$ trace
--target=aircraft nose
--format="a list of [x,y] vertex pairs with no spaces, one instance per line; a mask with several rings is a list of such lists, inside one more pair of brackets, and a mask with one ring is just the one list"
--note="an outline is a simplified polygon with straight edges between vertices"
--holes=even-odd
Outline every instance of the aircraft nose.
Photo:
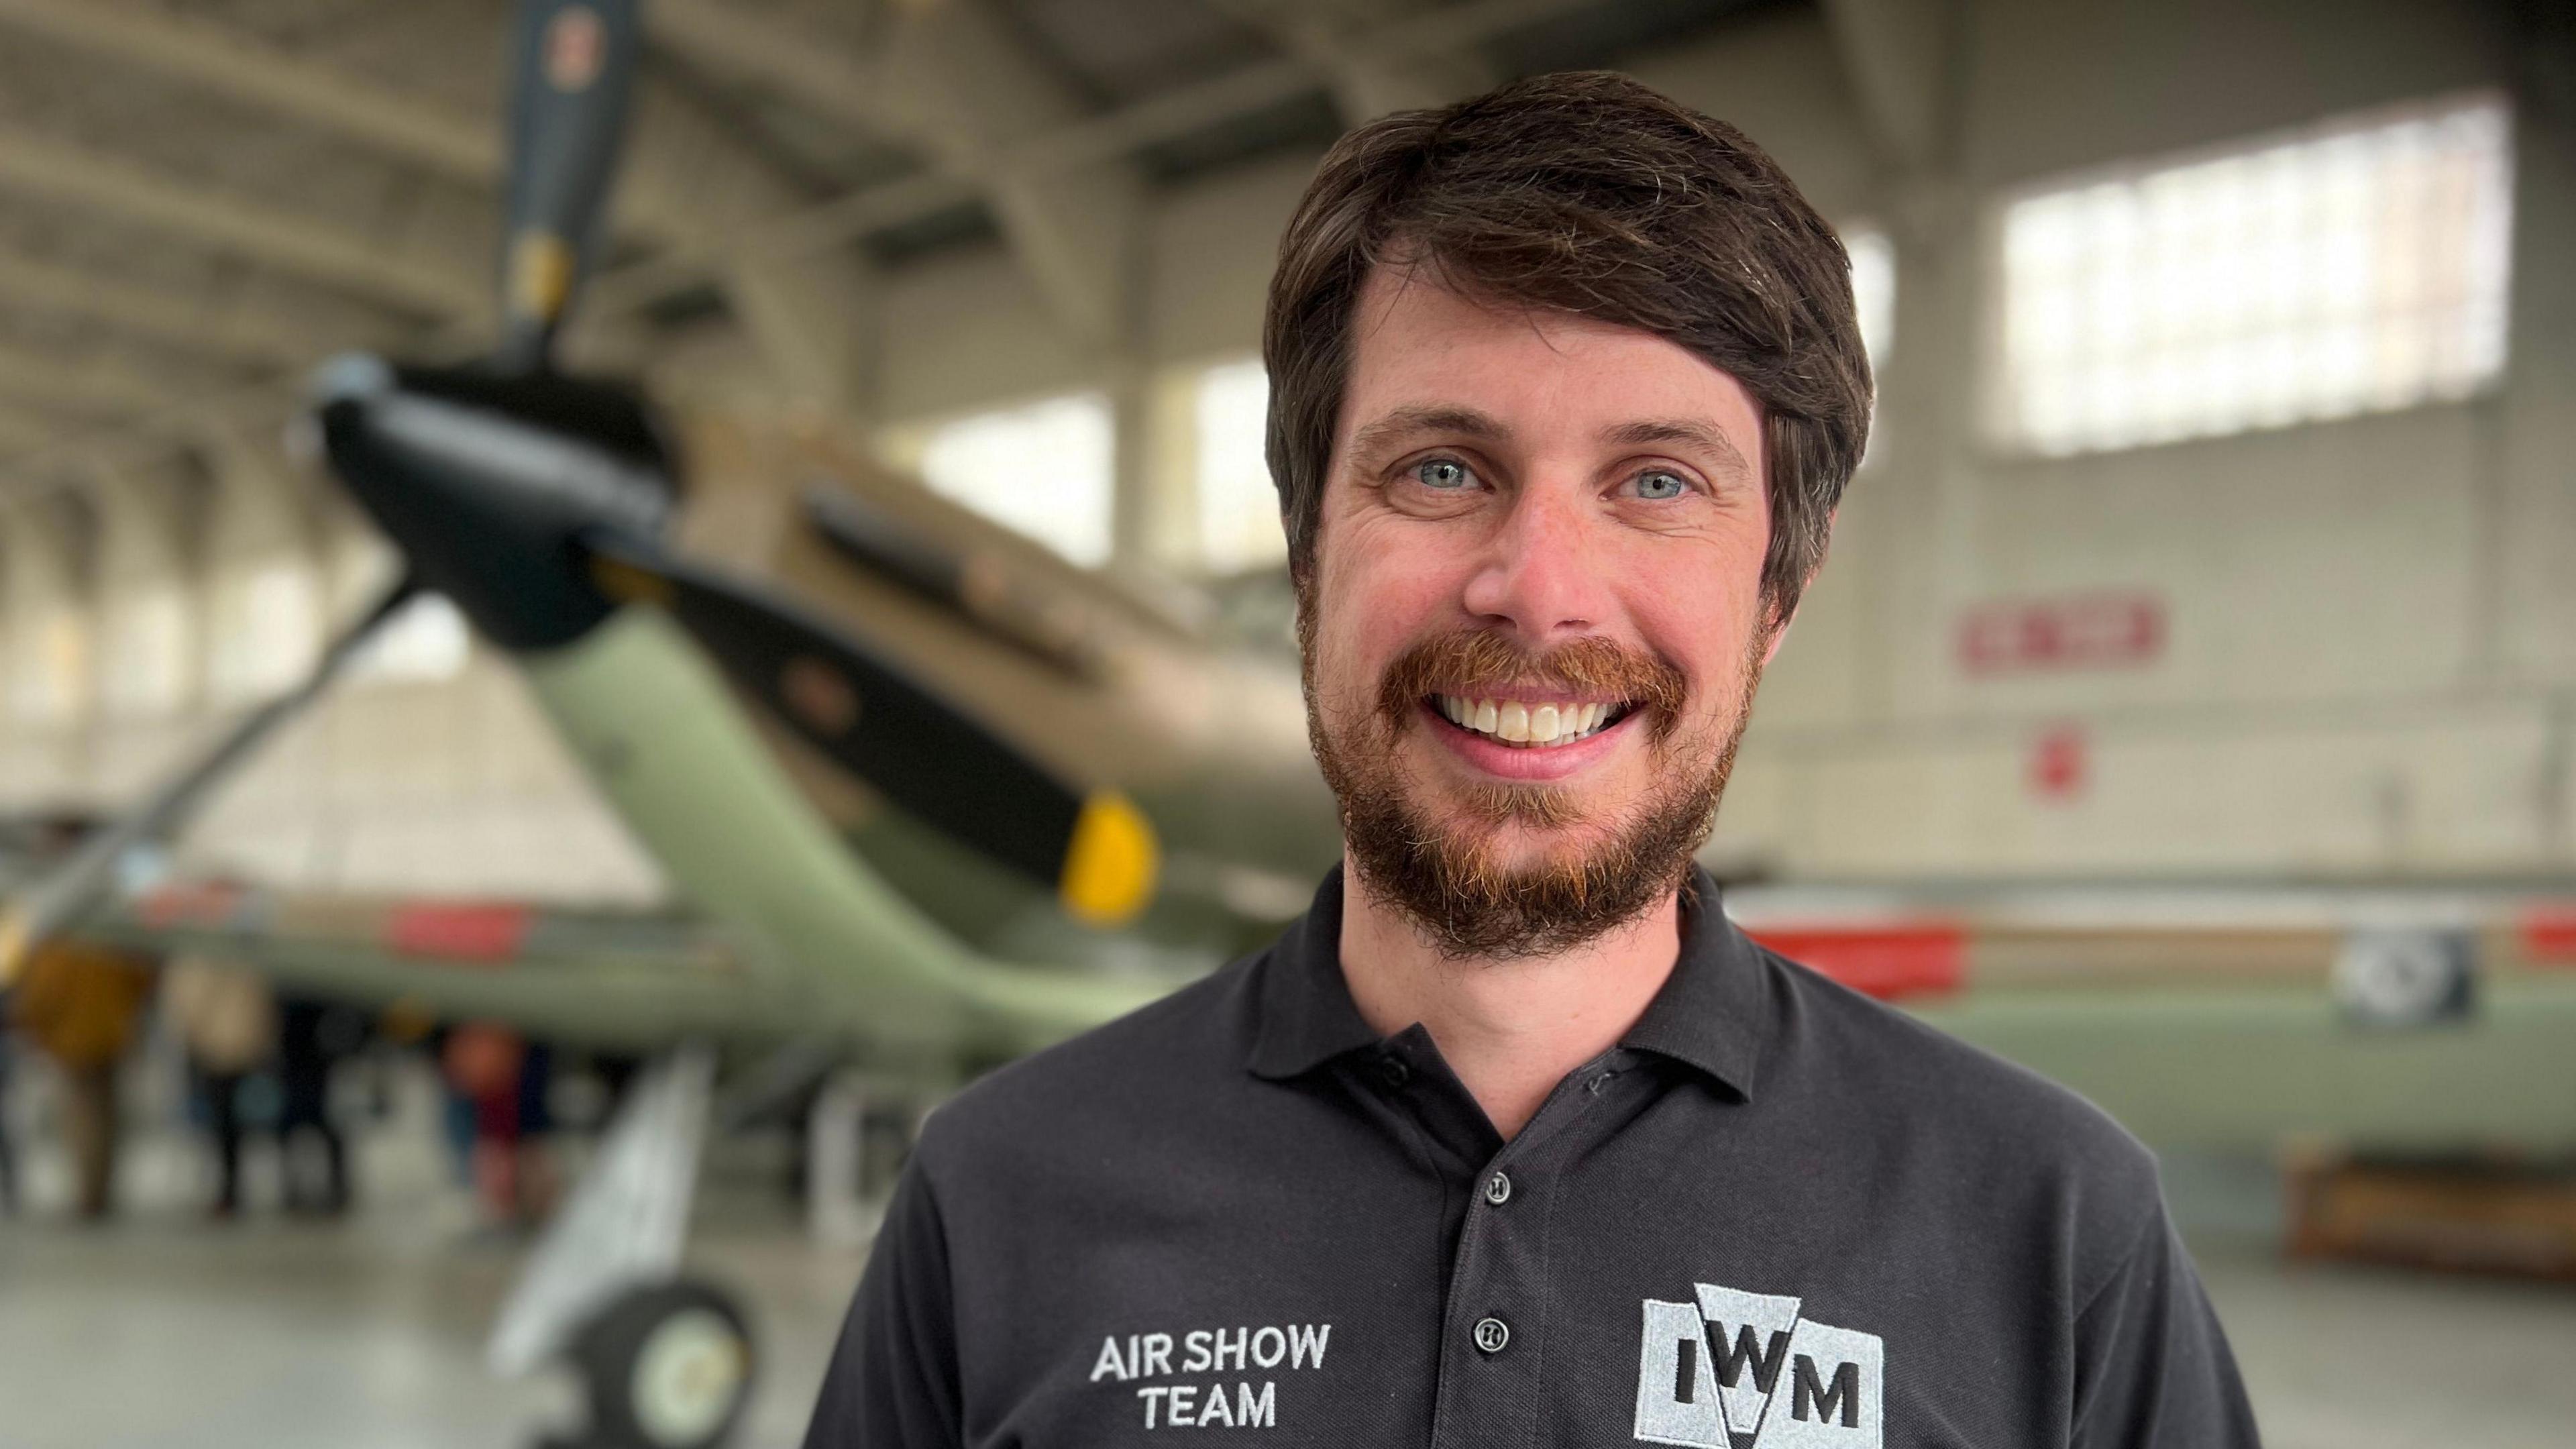
[[592,531],[648,540],[660,534],[677,494],[669,455],[639,398],[613,385],[549,375],[507,377],[473,371],[398,368],[362,353],[335,359],[318,372],[313,385],[323,442],[334,475],[404,552],[423,582],[452,598],[481,632],[508,649],[557,647],[584,634],[616,607],[586,576],[578,540]]

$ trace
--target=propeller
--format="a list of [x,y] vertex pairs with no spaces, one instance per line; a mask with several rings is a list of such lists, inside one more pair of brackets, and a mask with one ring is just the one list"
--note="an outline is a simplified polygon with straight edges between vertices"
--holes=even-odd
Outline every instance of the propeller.
[[502,260],[503,338],[493,360],[496,370],[515,375],[541,370],[590,259],[620,142],[643,38],[637,0],[527,0],[520,8],[515,51],[505,240]]
[[64,861],[0,908],[0,984],[13,979],[27,951],[88,909],[111,885],[118,862],[134,847],[164,839],[183,825],[207,794],[261,743],[318,697],[352,657],[422,590],[408,574],[388,589],[368,610],[330,642],[305,680],[252,712],[140,806],[109,827],[91,835]]
[[703,645],[732,681],[816,750],[899,806],[968,845],[1055,888],[1068,912],[1097,925],[1131,918],[1150,899],[1159,856],[1152,828],[1123,795],[1111,790],[1080,794],[1008,742],[917,683],[898,666],[765,588],[608,534],[587,537],[593,582],[610,597],[662,606]]

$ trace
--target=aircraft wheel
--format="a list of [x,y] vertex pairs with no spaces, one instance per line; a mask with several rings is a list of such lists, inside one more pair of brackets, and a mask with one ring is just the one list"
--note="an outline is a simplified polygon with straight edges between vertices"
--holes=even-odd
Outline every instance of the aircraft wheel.
[[756,1363],[745,1318],[728,1296],[704,1283],[682,1280],[628,1290],[602,1310],[578,1338],[571,1355],[590,1399],[592,1442],[622,1449],[710,1449],[724,1441],[744,1412]]

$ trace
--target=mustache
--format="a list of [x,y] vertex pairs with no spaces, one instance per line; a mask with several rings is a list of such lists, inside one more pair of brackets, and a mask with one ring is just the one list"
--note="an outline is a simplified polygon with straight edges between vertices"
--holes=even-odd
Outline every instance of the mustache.
[[1434,636],[1412,645],[1388,667],[1379,695],[1380,712],[1394,723],[1408,718],[1416,702],[1434,693],[1474,694],[1483,689],[1518,686],[1615,699],[1649,712],[1648,726],[1658,740],[1677,729],[1689,690],[1685,674],[1668,660],[1599,636],[1588,636],[1543,649],[1531,649],[1491,630],[1467,629]]

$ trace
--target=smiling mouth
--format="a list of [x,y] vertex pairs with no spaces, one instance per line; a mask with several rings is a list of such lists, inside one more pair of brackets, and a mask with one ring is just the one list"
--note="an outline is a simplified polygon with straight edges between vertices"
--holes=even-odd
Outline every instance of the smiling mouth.
[[1634,705],[1625,701],[1552,701],[1535,703],[1434,693],[1423,702],[1455,726],[1511,746],[1527,748],[1555,748],[1583,739],[1612,727],[1633,712]]

